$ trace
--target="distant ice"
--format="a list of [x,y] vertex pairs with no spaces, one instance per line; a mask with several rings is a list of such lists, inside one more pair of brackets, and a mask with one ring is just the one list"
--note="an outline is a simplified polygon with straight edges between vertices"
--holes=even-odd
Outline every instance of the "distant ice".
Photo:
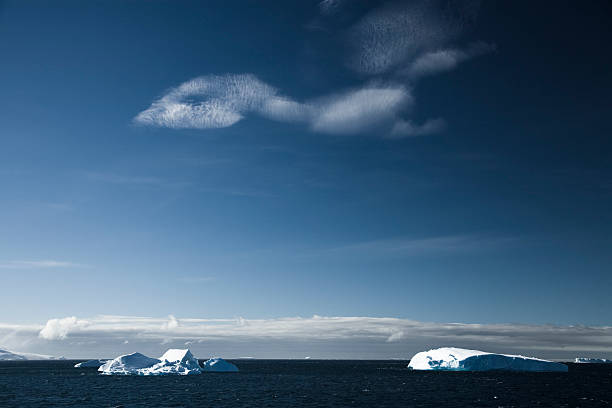
[[108,359],[94,359],[92,360],[84,361],[73,366],[76,368],[98,368],[102,365],[109,361]]
[[14,352],[9,351],[5,350],[0,350],[0,360],[14,360],[12,361],[19,360],[64,360],[64,357],[57,357],[48,355],[32,353]]
[[28,360],[25,356],[14,353],[6,350],[1,350],[0,348],[0,360]]
[[410,361],[408,367],[417,370],[463,371],[479,371],[498,370],[521,371],[536,371],[541,372],[550,371],[567,372],[568,368],[565,364],[534,358],[515,355],[508,355],[491,353],[475,350],[447,347],[417,353]]
[[605,364],[612,364],[612,360],[603,358],[591,358],[577,357],[579,358],[575,358],[575,363],[586,363]]
[[203,371],[210,372],[239,372],[237,366],[222,359],[217,357],[218,358],[213,358],[206,361],[203,366]]

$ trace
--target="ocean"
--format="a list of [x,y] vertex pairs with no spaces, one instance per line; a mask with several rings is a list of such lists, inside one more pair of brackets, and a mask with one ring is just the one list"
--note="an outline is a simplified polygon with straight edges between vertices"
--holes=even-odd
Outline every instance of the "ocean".
[[408,361],[264,360],[230,360],[241,368],[239,373],[208,373],[190,376],[128,377],[98,375],[96,369],[89,368],[77,369],[72,367],[77,361],[0,361],[0,407],[185,407],[538,407],[612,407],[612,365],[586,364],[569,364],[569,373],[457,372],[419,372],[406,369]]

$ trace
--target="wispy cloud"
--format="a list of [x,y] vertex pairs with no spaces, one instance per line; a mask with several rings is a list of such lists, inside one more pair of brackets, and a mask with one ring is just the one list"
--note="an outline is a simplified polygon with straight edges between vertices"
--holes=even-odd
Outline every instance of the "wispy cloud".
[[216,280],[216,278],[212,276],[182,276],[184,277],[179,277],[177,280],[184,283],[195,284],[199,284],[208,283],[212,282]]
[[446,128],[446,121],[440,117],[436,119],[430,119],[419,125],[415,124],[411,121],[403,120],[401,119],[396,121],[391,130],[389,137],[394,138],[400,138],[422,136],[429,135],[441,132]]
[[84,267],[84,265],[66,261],[48,260],[25,261],[23,260],[13,260],[15,261],[0,262],[0,269],[30,269],[53,268],[65,268]]
[[[356,9],[370,10],[356,20],[342,17],[348,7],[348,2],[341,0],[325,0],[319,3],[320,13],[326,21],[351,21],[344,31],[350,51],[348,66],[366,77],[360,86],[335,92],[305,101],[299,101],[281,93],[277,88],[261,80],[253,74],[206,75],[192,79],[170,89],[134,118],[134,122],[141,125],[181,129],[216,129],[229,127],[252,115],[266,118],[274,121],[303,124],[315,132],[330,134],[349,134],[372,133],[399,138],[429,135],[445,130],[445,122],[441,119],[430,119],[419,125],[405,117],[414,99],[409,83],[421,77],[453,69],[461,62],[492,50],[494,46],[481,42],[475,43],[463,49],[448,46],[476,19],[479,6],[479,0],[446,0],[376,3],[372,6],[364,4]],[[395,82],[389,82],[389,78],[395,78]]]
[[[52,319],[42,326],[0,324],[0,336],[13,332],[32,341],[42,347],[48,342],[57,349],[62,347],[69,353],[70,346],[76,344],[89,344],[91,349],[92,340],[101,349],[108,350],[109,345],[122,350],[126,340],[143,348],[158,349],[164,344],[175,343],[184,344],[188,341],[193,349],[213,344],[218,348],[220,343],[228,350],[234,350],[235,355],[272,355],[279,344],[290,345],[296,349],[315,348],[323,355],[331,356],[330,352],[342,345],[359,350],[366,348],[376,352],[367,356],[389,357],[389,351],[408,358],[420,349],[446,345],[454,345],[500,352],[517,351],[555,358],[571,357],[580,352],[596,352],[607,355],[612,354],[612,326],[579,326],[500,324],[438,323],[387,317],[331,317],[315,316],[307,318],[291,317],[268,319],[214,319],[180,318],[170,315],[165,318],[109,316],[98,316],[91,318],[68,317],[59,319]],[[96,355],[92,349],[89,355]]]
[[396,70],[408,65],[418,54],[441,47],[448,42],[455,39],[464,29],[474,21],[478,13],[479,1],[473,0],[445,1],[430,1],[418,0],[410,2],[391,2],[375,8],[363,17],[360,21],[350,28],[348,37],[352,52],[349,66],[362,74],[377,75]]
[[427,237],[421,238],[401,237],[397,238],[376,240],[351,244],[328,249],[322,252],[328,254],[338,254],[356,256],[360,254],[367,254],[367,256],[397,256],[402,257],[406,256],[441,255],[468,253],[478,251],[485,251],[505,247],[516,243],[517,239],[510,237],[495,237],[476,235],[448,235],[450,236]]
[[462,62],[481,55],[495,51],[496,47],[495,45],[482,42],[477,42],[469,46],[465,49],[444,49],[427,52],[421,55],[412,62],[407,69],[400,72],[412,79],[416,79],[422,77],[436,74],[454,69]]
[[147,176],[139,176],[125,175],[113,173],[95,172],[85,172],[84,175],[87,179],[94,181],[113,184],[124,185],[133,185],[157,187],[178,188],[187,187],[191,185],[191,182],[170,180],[164,178]]
[[362,87],[302,102],[280,95],[277,89],[263,82],[250,73],[240,75],[206,76],[193,79],[174,88],[152,104],[149,108],[137,115],[134,120],[138,124],[161,127],[207,129],[229,127],[251,114],[282,122],[303,123],[316,132],[334,134],[355,134],[371,130],[373,126],[381,124],[387,125],[389,129],[400,114],[412,101],[411,92],[402,84],[367,84]]

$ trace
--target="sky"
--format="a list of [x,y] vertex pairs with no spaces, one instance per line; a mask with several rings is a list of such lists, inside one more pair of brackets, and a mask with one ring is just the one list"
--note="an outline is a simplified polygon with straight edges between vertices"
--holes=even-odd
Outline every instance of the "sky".
[[476,0],[352,1],[60,1],[0,1],[0,348],[75,357],[112,357],[118,353],[138,351],[161,355],[168,346],[188,346],[199,356],[290,358],[406,358],[425,348],[451,345],[556,358],[612,357],[612,156],[610,19],[612,8],[607,2],[480,2]]

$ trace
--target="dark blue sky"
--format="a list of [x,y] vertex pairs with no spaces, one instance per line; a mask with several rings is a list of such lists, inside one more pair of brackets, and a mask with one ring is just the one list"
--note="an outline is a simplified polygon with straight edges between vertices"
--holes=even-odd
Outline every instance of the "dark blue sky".
[[455,1],[367,3],[329,2],[243,2],[99,1],[49,2],[7,1],[0,3],[0,186],[0,271],[4,322],[38,322],[59,316],[110,314],[157,316],[276,318],[286,316],[376,316],[443,322],[593,324],[610,324],[612,273],[612,183],[610,5],[606,2],[491,2]]

